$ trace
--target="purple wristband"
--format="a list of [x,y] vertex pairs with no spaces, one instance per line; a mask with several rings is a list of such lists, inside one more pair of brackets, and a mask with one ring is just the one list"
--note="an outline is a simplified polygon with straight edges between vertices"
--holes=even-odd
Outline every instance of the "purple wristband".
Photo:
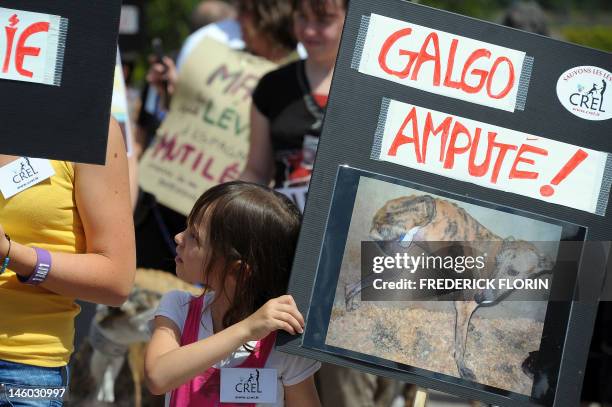
[[33,249],[35,249],[37,256],[37,261],[35,269],[29,277],[23,277],[19,275],[17,276],[20,282],[30,285],[38,285],[42,283],[47,277],[50,271],[51,267],[51,257],[50,253],[46,250],[36,247]]

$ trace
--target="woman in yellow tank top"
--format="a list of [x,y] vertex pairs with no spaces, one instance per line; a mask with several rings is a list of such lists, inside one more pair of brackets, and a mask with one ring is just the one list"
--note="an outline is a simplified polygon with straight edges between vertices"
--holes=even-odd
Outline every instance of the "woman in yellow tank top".
[[[0,406],[62,406],[58,395],[66,385],[66,367],[73,349],[74,318],[80,310],[74,299],[114,306],[122,304],[130,293],[135,271],[135,245],[129,193],[126,151],[118,124],[112,119],[109,129],[106,165],[92,165],[0,155],[0,273]],[[29,184],[26,179],[37,173],[42,181]],[[18,193],[8,192],[15,182],[23,186]]]

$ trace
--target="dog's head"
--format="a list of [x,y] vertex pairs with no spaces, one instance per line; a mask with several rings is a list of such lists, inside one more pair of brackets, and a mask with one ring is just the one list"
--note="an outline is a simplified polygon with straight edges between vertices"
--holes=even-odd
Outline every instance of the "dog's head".
[[99,310],[97,318],[100,326],[108,336],[119,343],[126,344],[147,341],[149,337],[149,333],[147,323],[153,316],[153,314],[161,298],[161,293],[154,292],[146,289],[142,289],[138,287],[134,287],[129,296],[126,302],[119,307],[110,307]]
[[435,200],[431,197],[426,195],[420,196],[411,195],[411,196],[397,198],[389,201],[377,211],[373,219],[370,235],[373,240],[395,241],[399,240],[405,235],[409,233],[415,228],[427,225],[435,217],[436,209]]
[[[547,255],[540,253],[532,243],[520,240],[507,240],[503,241],[499,250],[495,258],[495,269],[492,277],[499,281],[499,279],[505,279],[511,281],[519,279],[523,280],[535,278],[544,271],[551,270],[554,266],[554,262]],[[478,303],[489,303],[494,302],[512,290],[484,290],[475,295],[475,301]]]

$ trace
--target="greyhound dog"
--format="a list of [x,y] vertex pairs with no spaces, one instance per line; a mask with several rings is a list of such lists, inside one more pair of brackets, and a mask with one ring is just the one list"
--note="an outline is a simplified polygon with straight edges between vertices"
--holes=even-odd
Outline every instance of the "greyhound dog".
[[[553,267],[553,263],[547,256],[540,253],[532,243],[511,239],[504,239],[490,231],[464,210],[451,202],[426,195],[419,196],[411,195],[391,200],[378,210],[373,218],[370,235],[373,240],[382,241],[401,241],[405,247],[413,242],[456,241],[471,242],[474,249],[486,252],[495,259],[493,267],[484,268],[476,278],[502,278],[510,280],[532,278]],[[477,308],[486,304],[493,305],[512,291],[508,290],[481,290],[468,293],[470,300],[453,302],[456,313],[454,339],[454,357],[460,377],[475,381],[475,375],[466,365],[464,359],[470,319]],[[367,287],[371,286],[376,276],[372,275],[360,281],[345,285],[345,303],[348,310],[355,309],[354,297]]]

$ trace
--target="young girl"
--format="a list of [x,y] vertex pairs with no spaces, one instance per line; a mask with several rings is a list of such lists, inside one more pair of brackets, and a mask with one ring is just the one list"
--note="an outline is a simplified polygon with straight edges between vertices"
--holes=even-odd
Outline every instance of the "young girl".
[[[220,388],[225,386],[222,370],[232,374],[232,368],[250,368],[246,382],[259,381],[260,369],[272,369],[277,379],[267,383],[262,380],[260,390],[275,401],[274,406],[320,406],[314,385],[313,376],[320,363],[277,352],[273,349],[276,331],[281,329],[293,334],[303,333],[304,321],[291,296],[282,295],[286,289],[300,225],[299,211],[287,198],[264,187],[244,182],[231,182],[211,188],[198,199],[187,220],[187,229],[174,237],[177,244],[176,273],[184,281],[204,284],[206,291],[199,297],[192,297],[187,292],[173,291],[164,295],[156,312],[153,335],[146,353],[145,374],[149,389],[155,394],[166,393],[166,406],[178,407],[193,406],[216,406],[220,401]],[[237,383],[232,382],[229,387],[236,389]],[[254,404],[234,404],[238,406],[254,406]]]
[[[272,180],[275,187],[293,195],[301,195],[309,182],[326,107],[348,4],[349,0],[293,0],[296,10],[293,24],[297,39],[306,49],[309,58],[285,66],[267,74],[260,80],[254,92],[251,113],[250,149],[246,166],[239,179],[268,185]],[[335,365],[323,365],[318,374],[317,386],[322,404],[326,406],[353,406],[390,405],[395,395],[396,382]]]

